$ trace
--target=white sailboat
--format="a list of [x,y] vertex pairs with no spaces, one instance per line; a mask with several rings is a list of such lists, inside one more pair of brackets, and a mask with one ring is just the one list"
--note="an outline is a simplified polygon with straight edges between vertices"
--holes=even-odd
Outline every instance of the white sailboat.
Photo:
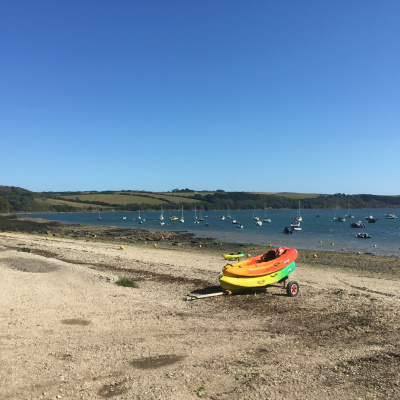
[[259,217],[255,215],[255,207],[254,205],[253,215],[253,219],[257,221],[259,221]]
[[304,221],[303,220],[301,216],[300,209],[300,202],[299,200],[299,205],[298,214],[295,218],[300,222]]
[[377,218],[372,216],[371,211],[369,212],[369,216],[365,217],[366,221],[369,223],[374,223],[378,220]]
[[338,201],[337,204],[335,211],[335,214],[334,221],[339,222],[344,222],[346,221],[345,217],[339,216],[340,217],[336,217],[336,210],[338,207]]
[[296,216],[293,221],[291,223],[291,227],[294,228],[300,228],[301,223],[300,222],[297,218]]
[[163,207],[161,210],[161,214],[159,218],[160,221],[163,221],[164,220],[163,211]]
[[199,222],[197,218],[197,213],[196,204],[195,207],[194,214],[195,212],[194,219],[194,223],[198,224]]
[[387,219],[398,219],[398,218],[395,214],[391,213],[387,212],[389,213],[387,213],[383,216]]
[[354,218],[354,216],[351,212],[350,214],[349,204],[348,207],[348,213],[344,216],[347,218]]
[[183,209],[183,205],[182,208],[182,215],[180,221],[182,224],[184,221]]
[[263,222],[270,223],[271,223],[271,219],[267,217],[266,208],[265,203],[264,206],[264,217]]
[[230,219],[231,218],[229,206],[228,205],[227,216],[228,217],[225,217]]

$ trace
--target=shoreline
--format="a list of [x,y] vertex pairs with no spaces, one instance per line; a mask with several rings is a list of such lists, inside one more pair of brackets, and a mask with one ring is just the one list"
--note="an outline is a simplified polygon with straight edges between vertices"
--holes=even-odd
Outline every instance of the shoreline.
[[[7,232],[24,233],[30,235],[43,235],[50,238],[62,238],[95,243],[114,243],[118,246],[140,246],[146,248],[157,246],[156,248],[198,253],[209,253],[215,255],[228,254],[238,252],[253,256],[264,252],[271,248],[266,246],[251,244],[220,242],[212,238],[200,238],[191,233],[179,231],[154,231],[145,229],[123,228],[112,226],[103,226],[72,224],[65,224],[55,221],[13,216],[0,216],[0,232]],[[354,273],[400,280],[400,258],[393,256],[382,256],[369,253],[356,253],[322,250],[308,250],[298,249],[298,262],[310,264],[318,268],[328,268],[348,271]]]
[[[142,225],[137,223],[133,217],[118,212],[118,217],[106,216],[100,221],[82,213],[76,216],[68,212],[68,216],[56,215],[32,215],[32,218],[43,218],[50,221],[49,217],[64,224],[87,224],[95,227],[106,226],[117,228],[146,230],[148,232],[167,232],[171,230],[191,234],[198,240],[207,239],[225,243],[236,243],[246,245],[254,244],[262,246],[271,244],[276,247],[280,245],[302,249],[318,251],[323,250],[338,253],[368,253],[380,256],[400,257],[400,251],[398,244],[400,230],[398,230],[396,222],[384,220],[382,224],[382,232],[379,225],[369,224],[366,230],[373,238],[365,241],[355,237],[358,231],[345,224],[338,224],[333,222],[328,215],[322,215],[320,219],[310,219],[304,226],[303,232],[297,232],[293,235],[284,235],[279,227],[284,225],[287,221],[288,215],[277,215],[274,224],[263,224],[267,227],[257,228],[246,219],[247,224],[245,230],[231,229],[231,222],[221,222],[218,213],[209,216],[210,226],[205,228],[201,225],[193,225],[188,217],[183,224],[166,221],[166,226],[159,226],[155,215],[148,215],[148,221]],[[238,216],[240,220],[251,218],[250,214]]]

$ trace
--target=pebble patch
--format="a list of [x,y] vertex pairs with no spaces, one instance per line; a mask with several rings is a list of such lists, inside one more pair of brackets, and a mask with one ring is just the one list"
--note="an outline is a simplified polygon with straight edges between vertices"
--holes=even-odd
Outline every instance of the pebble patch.
[[67,319],[61,320],[62,323],[68,325],[75,325],[86,326],[90,324],[91,322],[91,321],[83,319],[75,318],[77,319]]
[[131,364],[134,367],[141,369],[153,369],[160,368],[165,366],[174,364],[183,360],[186,356],[173,355],[168,356],[150,357],[132,361]]

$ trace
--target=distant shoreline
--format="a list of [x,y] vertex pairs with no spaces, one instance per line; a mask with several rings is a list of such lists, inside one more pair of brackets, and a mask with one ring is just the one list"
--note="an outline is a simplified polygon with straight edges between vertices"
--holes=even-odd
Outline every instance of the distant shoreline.
[[[155,246],[160,248],[190,252],[206,252],[219,255],[232,253],[239,250],[247,255],[261,254],[269,249],[264,245],[259,245],[238,243],[220,242],[212,238],[199,238],[191,233],[180,231],[152,231],[144,229],[121,228],[113,226],[104,226],[69,224],[64,224],[57,221],[53,221],[11,216],[0,216],[0,232],[6,232],[21,233],[51,238],[63,238],[89,242],[97,242],[114,243],[118,246],[122,245],[127,246],[131,245],[148,247]],[[393,256],[378,256],[368,253],[359,254],[331,251],[299,250],[299,264],[306,263],[317,267],[326,266],[330,268],[350,271],[364,276],[369,274],[394,279],[400,279],[399,273],[400,269],[400,258]]]

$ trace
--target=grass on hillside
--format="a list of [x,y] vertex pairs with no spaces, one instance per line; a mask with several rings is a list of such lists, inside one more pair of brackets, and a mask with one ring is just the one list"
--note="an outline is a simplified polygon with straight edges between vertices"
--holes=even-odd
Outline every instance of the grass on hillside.
[[308,199],[312,198],[316,198],[322,195],[323,196],[327,196],[323,194],[309,193],[302,193],[282,192],[276,192],[272,193],[264,192],[252,192],[257,194],[272,195],[283,197],[296,200]]
[[[62,206],[64,205],[87,210],[85,209],[93,208],[93,204],[85,203],[79,203],[70,201],[53,199],[40,198],[36,198],[34,201],[42,206],[45,205],[53,206],[55,205]],[[107,206],[102,206],[102,208],[107,208]]]
[[194,196],[195,194],[199,194],[203,196],[208,195],[212,195],[216,192],[208,192],[197,191],[193,192],[179,192],[175,193],[165,192],[161,192],[158,194],[172,197],[185,197]]
[[[76,195],[60,196],[67,199],[78,199],[81,201],[96,201],[111,204],[121,205],[134,204],[134,203],[139,204],[146,203],[144,204],[157,205],[164,204],[170,201],[170,202],[177,203],[177,196],[170,195],[166,195],[154,193],[147,195],[135,194],[121,194],[117,193],[113,194],[78,194]],[[183,196],[178,196],[182,198],[182,202],[189,202],[193,203],[198,202],[198,200],[190,199]],[[73,204],[79,204],[78,202]]]

